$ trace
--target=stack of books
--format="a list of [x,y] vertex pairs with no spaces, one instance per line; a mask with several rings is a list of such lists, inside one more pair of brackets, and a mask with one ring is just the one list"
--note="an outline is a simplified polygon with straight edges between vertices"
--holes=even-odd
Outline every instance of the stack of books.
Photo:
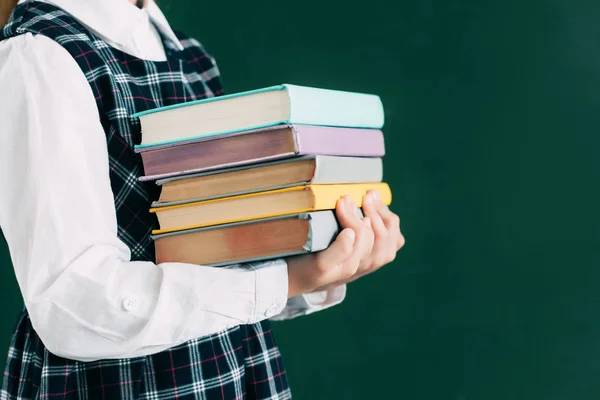
[[215,266],[275,258],[324,250],[332,243],[340,229],[334,210],[338,199],[347,194],[360,208],[364,194],[373,189],[380,192],[383,204],[391,204],[391,190],[383,180],[382,158],[385,153],[383,132],[384,114],[380,98],[375,95],[314,88],[286,84],[256,90],[165,107],[137,114],[142,127],[142,141],[135,149],[142,157],[145,174],[140,180],[154,181],[162,187],[160,197],[154,202],[150,211],[158,217],[159,229],[152,232],[155,243],[157,262],[181,262]]

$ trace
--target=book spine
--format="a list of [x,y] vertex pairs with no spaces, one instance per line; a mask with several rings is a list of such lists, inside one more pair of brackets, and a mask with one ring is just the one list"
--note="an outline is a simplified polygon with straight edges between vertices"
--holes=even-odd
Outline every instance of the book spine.
[[383,178],[383,165],[382,158],[378,157],[348,157],[326,156],[317,156],[315,160],[315,169],[313,178],[311,183],[316,184],[362,183],[371,182],[381,182]]
[[309,232],[304,249],[308,252],[315,252],[325,250],[334,241],[340,230],[338,222],[333,212],[331,211],[324,211],[320,212],[316,212],[308,213],[309,225]]
[[293,128],[295,135],[296,147],[298,155],[327,155],[338,156],[383,157],[385,154],[385,146],[383,134],[382,130],[367,129],[335,128],[303,125],[305,126],[294,125]]
[[384,109],[380,98],[375,95],[307,87],[286,84],[284,85],[290,99],[290,123],[299,124],[308,124],[326,126],[333,126],[380,129],[384,124]]
[[381,201],[383,205],[390,205],[392,201],[392,194],[388,183],[364,183],[360,184],[330,185],[313,185],[309,186],[314,200],[314,210],[330,210],[335,209],[337,200],[347,194],[358,207],[362,207],[362,200],[369,190],[377,190],[381,197]]

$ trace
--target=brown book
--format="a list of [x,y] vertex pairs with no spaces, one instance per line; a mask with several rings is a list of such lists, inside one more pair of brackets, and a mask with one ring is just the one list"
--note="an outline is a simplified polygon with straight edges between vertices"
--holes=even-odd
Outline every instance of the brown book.
[[238,167],[180,177],[170,178],[160,180],[156,183],[162,186],[161,195],[157,202],[153,202],[153,207],[159,207],[216,198],[276,189],[307,184],[363,183],[368,182],[381,182],[383,175],[382,158],[320,156],[305,156],[248,166]]
[[332,211],[322,211],[246,222],[165,234],[154,236],[157,262],[181,262],[202,265],[221,265],[254,261],[320,251],[328,247],[339,232],[337,221]]

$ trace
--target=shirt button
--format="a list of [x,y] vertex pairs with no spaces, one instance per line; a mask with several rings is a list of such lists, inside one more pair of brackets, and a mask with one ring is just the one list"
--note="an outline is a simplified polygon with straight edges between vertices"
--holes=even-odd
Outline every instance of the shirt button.
[[277,313],[279,310],[279,308],[274,299],[273,302],[270,306],[265,313],[265,316],[269,316],[277,314]]
[[126,297],[123,301],[122,305],[125,310],[128,311],[132,311],[136,309],[137,307],[138,302],[136,298],[132,297]]

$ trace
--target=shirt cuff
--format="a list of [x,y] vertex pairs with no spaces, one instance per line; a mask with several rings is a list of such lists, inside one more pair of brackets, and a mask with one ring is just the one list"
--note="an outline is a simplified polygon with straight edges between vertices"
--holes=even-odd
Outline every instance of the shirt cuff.
[[330,308],[341,303],[345,299],[347,288],[348,287],[344,284],[328,290],[318,291],[294,297],[288,300],[285,309],[279,314],[269,319],[276,321],[289,320],[301,316],[307,315]]
[[253,264],[252,267],[255,271],[256,277],[255,281],[256,287],[256,296],[254,317],[252,323],[270,318],[282,312],[286,306],[288,290],[288,270],[287,263],[282,259]]

